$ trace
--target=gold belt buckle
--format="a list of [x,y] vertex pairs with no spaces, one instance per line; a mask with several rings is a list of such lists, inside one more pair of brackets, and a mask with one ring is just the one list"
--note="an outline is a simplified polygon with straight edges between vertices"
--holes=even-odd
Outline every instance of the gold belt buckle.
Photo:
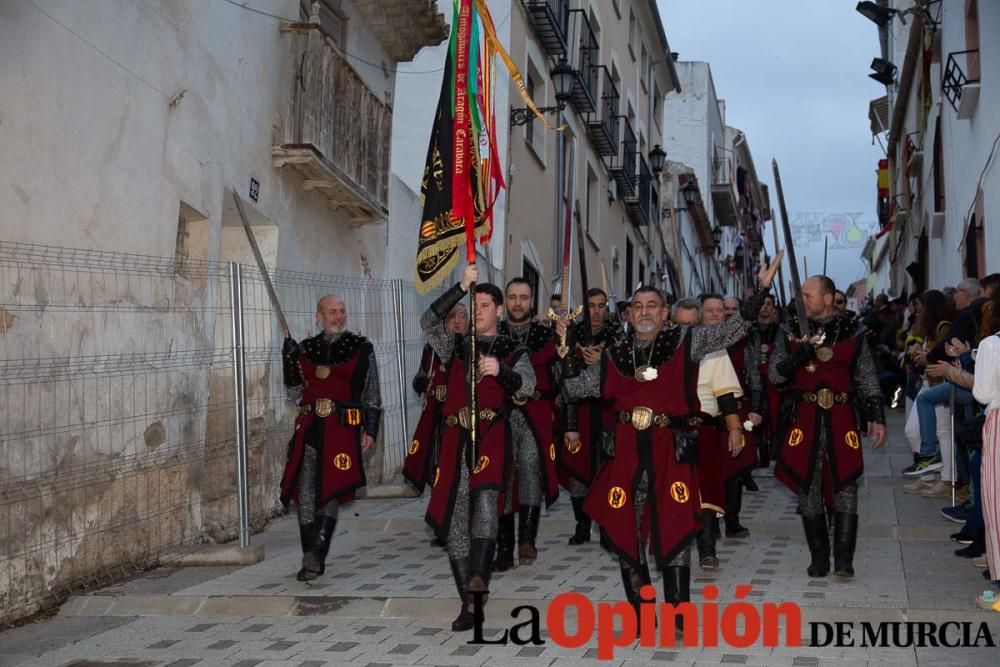
[[834,404],[834,392],[826,387],[818,391],[816,395],[816,401],[819,406],[820,407],[825,410],[829,410]]
[[329,416],[333,411],[333,402],[329,399],[317,399],[315,402],[315,412],[318,417],[324,418]]
[[447,395],[447,385],[438,385],[434,387],[433,394],[435,398],[438,402],[444,402]]
[[650,427],[652,422],[653,412],[650,408],[642,406],[632,408],[630,422],[636,430],[643,431]]

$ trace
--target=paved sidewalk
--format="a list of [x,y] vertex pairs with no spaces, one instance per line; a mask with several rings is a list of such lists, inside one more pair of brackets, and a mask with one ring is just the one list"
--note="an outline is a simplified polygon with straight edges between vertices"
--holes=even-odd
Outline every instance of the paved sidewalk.
[[[266,560],[246,568],[161,568],[128,582],[68,601],[56,617],[0,634],[0,665],[171,665],[177,667],[224,665],[426,665],[747,664],[766,665],[999,664],[1000,648],[861,648],[858,625],[855,648],[766,648],[618,648],[612,661],[598,662],[595,641],[578,649],[558,649],[543,631],[543,646],[476,646],[449,630],[458,605],[444,551],[429,546],[430,535],[421,520],[426,499],[361,500],[343,510],[324,578],[307,584],[293,578],[299,566],[298,531],[292,516],[281,519],[253,541],[266,547]],[[959,528],[936,514],[946,502],[901,494],[898,471],[909,462],[898,412],[891,419],[892,446],[882,452],[865,451],[867,471],[861,490],[861,523],[854,581],[809,578],[805,574],[808,555],[792,496],[765,471],[756,471],[761,492],[745,495],[744,522],[753,533],[747,541],[720,540],[721,570],[712,574],[693,569],[694,602],[700,602],[703,585],[719,586],[721,603],[733,599],[736,584],[751,584],[750,603],[793,601],[801,605],[807,643],[809,622],[949,621],[973,623],[973,637],[981,622],[989,623],[995,642],[1000,642],[1000,614],[977,610],[973,602],[986,583],[967,561],[955,557],[948,535]],[[513,624],[509,612],[518,605],[533,604],[543,613],[547,602],[560,592],[577,591],[595,600],[621,600],[621,584],[617,565],[596,543],[574,548],[565,543],[573,528],[568,500],[564,497],[542,520],[538,562],[494,576],[487,613],[487,637]],[[654,573],[659,598],[663,591]]]

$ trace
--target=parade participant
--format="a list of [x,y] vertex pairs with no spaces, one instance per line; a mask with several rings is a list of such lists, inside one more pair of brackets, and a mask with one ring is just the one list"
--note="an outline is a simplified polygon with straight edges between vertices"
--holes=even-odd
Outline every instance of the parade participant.
[[876,448],[883,447],[886,437],[883,399],[870,349],[854,317],[836,312],[833,304],[835,285],[827,276],[810,277],[802,286],[801,297],[808,322],[800,331],[811,332],[805,341],[793,336],[778,336],[769,366],[770,380],[777,384],[788,384],[789,398],[795,402],[794,414],[783,427],[775,473],[776,478],[798,494],[800,511],[811,558],[807,573],[813,577],[827,576],[831,567],[828,522],[824,512],[833,507],[834,571],[838,576],[852,577],[857,528],[857,481],[864,471],[859,432],[865,428]]
[[[744,451],[739,400],[743,395],[736,372],[725,349],[705,355],[699,364],[697,390],[700,406],[700,412],[693,417],[691,426],[697,430],[699,455],[696,467],[701,497],[702,527],[696,538],[700,567],[704,570],[716,570],[720,565],[716,549],[719,532],[718,517],[727,511],[726,471],[735,451],[742,457]],[[708,294],[693,302],[702,308],[698,323],[708,326],[714,326],[726,321],[723,298],[715,294]],[[693,312],[687,307],[686,313]]]
[[723,302],[725,319],[727,320],[738,314],[741,306],[741,302],[738,298],[731,296],[726,296]]
[[514,565],[514,501],[516,492],[518,508],[518,559],[523,564],[531,564],[538,557],[536,544],[542,500],[548,508],[558,498],[558,484],[555,465],[556,451],[553,435],[554,398],[557,391],[554,372],[559,360],[556,350],[556,339],[552,329],[531,321],[533,298],[531,285],[521,277],[508,281],[505,291],[506,320],[499,323],[498,332],[514,341],[517,345],[526,347],[535,375],[535,391],[527,400],[517,401],[510,412],[509,424],[514,451],[514,465],[507,483],[497,541],[496,571],[504,572]]
[[[421,317],[421,328],[435,352],[448,368],[446,394],[441,409],[444,419],[440,442],[439,462],[425,519],[439,538],[446,541],[452,572],[461,602],[461,610],[451,627],[456,631],[471,629],[474,624],[472,593],[487,592],[493,565],[498,527],[498,499],[509,473],[512,458],[507,405],[509,400],[524,401],[535,392],[535,377],[527,351],[496,331],[503,309],[504,295],[497,286],[488,283],[475,285],[475,312],[476,360],[471,359],[471,338],[448,331],[444,319],[478,279],[478,267],[468,264],[460,282],[441,295]],[[466,395],[473,380],[476,384],[476,414],[471,413]],[[474,442],[469,430],[475,427],[477,435]]]
[[[602,466],[586,498],[584,510],[604,530],[611,548],[619,555],[626,596],[634,605],[640,604],[639,588],[650,581],[645,564],[646,539],[657,564],[663,571],[665,600],[673,606],[690,599],[690,542],[698,530],[701,516],[697,473],[694,467],[696,440],[687,431],[687,419],[699,410],[696,382],[697,364],[706,354],[724,349],[745,335],[750,324],[741,316],[714,327],[662,327],[662,311],[665,306],[657,290],[647,287],[636,290],[632,304],[636,335],[603,352],[601,363],[583,368],[574,357],[567,357],[564,372],[565,393],[574,399],[602,397],[612,402],[615,413],[615,456]],[[752,321],[783,256],[779,252],[775,262],[758,276],[766,289],[756,292],[746,303],[744,315]],[[566,432],[567,445],[579,440],[579,432]]]
[[[574,534],[569,539],[569,545],[579,545],[589,542],[591,538],[591,521],[582,508],[588,488],[604,458],[603,445],[604,434],[613,428],[613,415],[609,405],[601,398],[586,398],[573,403],[567,408],[565,430],[580,433],[579,446],[563,442],[558,459],[560,482],[570,494],[576,524]],[[599,363],[604,349],[614,343],[618,327],[608,319],[608,296],[602,289],[592,288],[588,291],[587,316],[575,324],[575,341],[583,340],[583,326],[590,326],[592,344],[588,346],[579,345],[575,353],[583,364],[590,366]]]
[[322,329],[321,333],[300,343],[286,337],[283,347],[283,379],[290,399],[300,405],[280,487],[282,504],[296,504],[303,556],[301,568],[295,577],[300,581],[312,581],[325,572],[325,561],[336,525],[339,505],[354,499],[355,492],[366,484],[362,454],[372,447],[378,435],[382,412],[378,369],[372,344],[365,338],[347,330],[347,313],[343,299],[330,295],[321,298],[317,305],[316,321]]
[[[421,494],[426,485],[433,482],[438,463],[441,414],[440,408],[447,391],[447,366],[441,363],[430,344],[425,344],[419,368],[411,383],[416,394],[424,396],[422,410],[404,460],[403,475]],[[458,304],[452,308],[446,319],[446,326],[449,331],[463,335],[467,333],[469,321],[468,312],[464,305]],[[431,546],[444,547],[444,542],[436,536],[431,542]]]
[[[750,438],[756,443],[758,466],[762,468],[769,467],[773,449],[772,444],[777,434],[781,401],[781,392],[768,378],[768,366],[774,347],[775,339],[779,332],[778,312],[773,295],[769,295],[765,300],[758,317],[758,320],[747,339],[747,372],[758,372],[761,391],[757,393],[751,393],[751,402],[752,412],[749,417],[754,427]],[[757,487],[751,476],[743,482],[747,490],[758,491]],[[759,416],[760,423],[755,419],[755,415]]]

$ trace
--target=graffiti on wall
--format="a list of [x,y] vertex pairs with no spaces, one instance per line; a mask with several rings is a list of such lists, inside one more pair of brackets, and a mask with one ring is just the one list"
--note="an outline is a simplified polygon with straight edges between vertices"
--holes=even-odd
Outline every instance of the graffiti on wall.
[[791,215],[790,226],[793,244],[797,246],[806,246],[814,244],[822,244],[825,238],[829,238],[829,246],[830,250],[843,249],[859,249],[871,235],[878,231],[878,223],[874,220],[866,221],[860,220],[862,213],[842,213],[826,214],[818,212],[796,212]]

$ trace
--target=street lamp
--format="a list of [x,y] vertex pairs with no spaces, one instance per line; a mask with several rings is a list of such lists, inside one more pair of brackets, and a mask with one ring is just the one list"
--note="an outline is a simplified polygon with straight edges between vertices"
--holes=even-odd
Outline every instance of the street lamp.
[[881,6],[874,2],[870,1],[857,2],[856,11],[875,23],[879,28],[883,28],[889,24],[896,10],[887,7]]
[[[577,73],[569,64],[563,56],[550,72],[554,84],[557,106],[538,107],[539,113],[557,113],[563,111],[572,95],[572,86]],[[534,117],[534,112],[528,107],[512,108],[510,120],[512,126],[524,125]]]
[[653,149],[649,152],[648,156],[651,169],[654,175],[657,176],[663,171],[666,155],[666,151],[662,149],[660,145],[656,144]]
[[721,254],[721,246],[722,230],[717,223],[711,232],[713,240],[713,245],[715,249],[717,256]]

